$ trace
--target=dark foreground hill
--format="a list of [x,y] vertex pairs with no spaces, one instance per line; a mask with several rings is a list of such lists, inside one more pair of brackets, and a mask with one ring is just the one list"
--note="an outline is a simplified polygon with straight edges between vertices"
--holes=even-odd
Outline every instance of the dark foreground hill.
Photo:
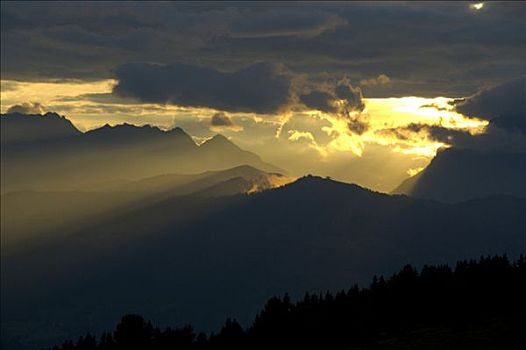
[[12,250],[2,246],[2,281],[10,281],[2,284],[2,337],[14,348],[32,348],[54,344],[59,339],[75,337],[87,331],[98,332],[108,328],[127,312],[139,313],[161,325],[190,322],[200,329],[211,330],[219,326],[228,315],[245,324],[252,319],[263,302],[272,296],[289,293],[293,299],[299,297],[306,291],[335,291],[347,287],[350,282],[365,283],[375,274],[391,274],[397,266],[445,263],[482,255],[507,253],[516,256],[526,251],[526,199],[500,196],[454,204],[448,204],[377,193],[355,186],[315,177],[306,177],[284,187],[255,194],[211,198],[195,195],[175,197],[141,207],[112,213],[70,226]]
[[243,328],[236,320],[228,319],[220,329],[210,335],[202,333],[197,334],[191,326],[160,329],[138,315],[125,315],[113,332],[105,332],[99,338],[89,334],[76,341],[67,341],[61,346],[55,346],[52,350],[183,349],[357,349],[413,349],[417,350],[446,349],[523,349],[526,345],[526,319],[524,315],[526,311],[526,260],[522,258],[510,263],[506,257],[489,257],[474,261],[459,261],[453,269],[446,265],[425,266],[419,271],[408,265],[388,279],[375,277],[368,288],[354,288],[336,293],[306,294],[300,301],[292,302],[288,296],[270,299],[249,327]]

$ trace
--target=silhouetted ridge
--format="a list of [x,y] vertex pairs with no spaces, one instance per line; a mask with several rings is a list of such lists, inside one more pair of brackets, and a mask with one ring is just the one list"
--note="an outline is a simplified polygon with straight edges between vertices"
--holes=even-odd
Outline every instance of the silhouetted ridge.
[[291,192],[309,194],[320,194],[324,193],[328,195],[333,194],[337,196],[345,196],[349,194],[355,193],[358,195],[386,196],[385,195],[360,186],[359,185],[346,183],[330,179],[312,175],[306,175],[287,185],[275,190],[287,192]]
[[320,186],[325,186],[334,188],[335,187],[341,186],[341,188],[345,188],[349,189],[351,188],[355,189],[359,189],[367,191],[371,191],[355,184],[351,184],[334,180],[330,178],[326,177],[325,178],[318,176],[309,174],[301,177],[291,184],[290,186],[299,186],[303,187]]
[[249,165],[244,164],[231,168],[232,169],[228,169],[233,172],[235,171],[237,172],[248,173],[257,174],[261,173],[261,170]]
[[160,141],[184,143],[188,147],[196,146],[191,137],[180,128],[164,131],[155,126],[147,125],[138,126],[125,123],[120,125],[111,126],[107,124],[99,128],[88,131],[85,135],[88,139],[95,140],[98,142],[117,143],[123,143]]
[[212,171],[206,172],[210,174],[215,174],[228,171],[229,174],[247,177],[251,177],[262,176],[266,174],[266,172],[249,165],[244,164],[242,165],[236,166],[229,169],[222,170],[218,171]]
[[205,142],[220,144],[220,143],[225,144],[230,144],[232,143],[228,138],[221,134],[216,134],[210,139]]
[[241,176],[237,176],[226,180],[212,185],[200,191],[193,193],[198,196],[213,197],[229,196],[237,194],[243,194],[249,192],[252,186],[252,182],[248,180]]
[[50,141],[78,136],[82,134],[69,120],[55,113],[49,112],[42,115],[38,114],[34,114],[28,115],[24,114],[18,113],[1,114],[0,118],[1,140],[2,145],[29,143],[35,142]]
[[168,130],[162,130],[156,126],[154,126],[147,124],[139,126],[127,123],[113,125],[106,124],[103,126],[89,131],[85,134],[111,133],[118,134],[131,134],[129,135],[138,134],[154,134],[158,135],[167,134],[190,137],[182,128],[178,127]]
[[200,147],[204,149],[209,148],[229,149],[233,149],[240,150],[240,148],[224,136],[220,134],[216,134],[216,135],[202,143]]
[[186,133],[182,128],[178,127],[175,127],[166,131],[167,132],[174,135],[178,136],[182,136],[187,137],[191,139],[191,136]]
[[52,350],[173,349],[421,349],[520,349],[526,342],[524,313],[526,313],[526,259],[522,256],[512,264],[506,257],[496,256],[467,261],[459,261],[453,269],[446,265],[424,266],[419,272],[409,264],[388,279],[375,277],[368,288],[353,287],[349,290],[336,293],[314,294],[307,293],[301,301],[293,302],[287,295],[269,299],[250,327],[244,329],[236,320],[228,319],[217,333],[209,335],[202,333],[197,334],[191,326],[161,329],[137,315],[125,315],[113,332],[105,332],[98,338],[88,334],[75,342],[67,341],[61,346],[56,346]]
[[[215,136],[202,143],[199,147],[199,152],[204,158],[208,162],[212,164],[216,163],[220,163],[220,160],[230,162],[232,166],[247,164],[253,165],[259,169],[270,172],[285,173],[285,171],[270,164],[263,162],[258,155],[242,149],[224,136],[220,134],[216,134]],[[215,166],[219,169],[225,167]]]
[[[283,170],[265,162],[256,154],[243,150],[223,136],[217,135],[199,147],[185,131],[178,127],[166,131],[150,125],[138,126],[126,123],[112,126],[108,124],[84,133],[80,132],[65,118],[53,113],[49,113],[44,116],[28,116],[17,114],[2,116],[2,146],[2,164],[9,163],[9,167],[2,167],[2,193],[23,189],[63,189],[66,183],[72,188],[86,188],[91,184],[114,182],[121,179],[134,180],[168,173],[193,174],[227,169],[246,164],[268,172],[284,173]],[[31,175],[39,173],[38,179]]]
[[[202,196],[211,196],[216,197],[220,192],[224,195],[231,195],[250,192],[254,189],[259,191],[276,187],[294,179],[280,174],[268,173],[248,165],[242,165],[228,169],[216,171],[207,171],[202,173],[189,175],[173,174],[165,174],[126,183],[121,186],[114,186],[110,189],[115,191],[138,192],[150,192],[157,200],[178,195],[198,194]],[[237,179],[239,186],[232,186],[231,179]]]

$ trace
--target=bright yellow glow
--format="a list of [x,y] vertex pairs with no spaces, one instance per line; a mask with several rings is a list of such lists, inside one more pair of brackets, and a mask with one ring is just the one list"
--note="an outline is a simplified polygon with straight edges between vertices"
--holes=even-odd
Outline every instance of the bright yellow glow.
[[10,107],[30,102],[35,103],[40,103],[45,111],[52,111],[64,115],[74,123],[76,127],[83,131],[89,130],[107,124],[113,125],[125,122],[138,125],[147,124],[155,125],[163,129],[173,128],[174,124],[174,117],[182,115],[200,120],[207,120],[218,111],[206,108],[188,108],[170,105],[163,105],[144,103],[122,99],[112,96],[111,93],[116,81],[111,79],[92,82],[74,81],[40,82],[21,82],[5,80],[1,80],[1,113],[6,113]]
[[405,154],[422,156],[430,158],[434,157],[439,149],[450,147],[443,143],[437,142],[426,144],[419,146],[413,146],[409,148],[399,147],[401,146],[395,146],[395,151]]
[[484,7],[484,3],[482,2],[478,3],[470,4],[470,8],[473,10],[478,11],[482,9]]
[[[327,144],[320,144],[313,134],[304,130],[291,130],[287,136],[289,141],[300,146],[306,142],[309,148],[314,149],[326,159],[331,153],[350,152],[361,157],[367,144],[374,143],[387,146],[400,153],[433,157],[438,149],[449,145],[431,139],[425,132],[405,132],[403,140],[382,130],[401,128],[412,123],[430,125],[436,125],[446,128],[466,131],[472,134],[477,134],[484,131],[487,121],[468,118],[454,111],[450,104],[451,98],[443,97],[432,98],[413,97],[383,98],[365,99],[366,109],[360,114],[350,116],[367,120],[369,128],[360,135],[349,131],[346,117],[313,111],[302,112],[308,117],[327,121],[330,125],[319,128],[331,138]],[[20,82],[3,80],[2,84],[1,110],[3,114],[13,105],[31,102],[37,102],[43,105],[45,109],[65,115],[82,130],[91,129],[107,123],[114,124],[125,122],[137,124],[152,124],[164,128],[170,128],[177,124],[175,118],[182,116],[201,122],[203,130],[208,130],[207,120],[217,111],[205,108],[188,108],[170,105],[149,104],[123,100],[110,95],[116,80],[105,80],[92,82],[72,81],[50,82]],[[276,119],[251,115],[255,123],[268,123],[275,125],[275,134],[279,139],[283,125],[292,115],[275,116]],[[239,125],[235,130],[239,135],[243,134],[243,128]]]
[[[367,144],[377,144],[385,146],[391,146],[393,151],[404,154],[420,156],[431,159],[436,153],[438,149],[451,146],[446,143],[433,140],[425,129],[418,131],[412,131],[403,128],[411,124],[435,126],[467,132],[473,135],[483,133],[488,123],[487,121],[466,117],[454,111],[449,102],[453,99],[444,97],[431,98],[413,97],[404,97],[400,98],[388,98],[366,99],[366,109],[358,117],[365,120],[369,123],[368,129],[361,135],[350,132],[347,125],[348,119],[318,112],[311,112],[330,122],[331,126],[321,128],[333,139],[325,146],[327,153],[349,151],[358,156],[362,156]],[[389,130],[398,130],[399,137]]]
[[[343,157],[365,157],[368,147],[383,147],[383,152],[394,152],[402,158],[392,158],[409,160],[404,166],[400,165],[401,173],[415,174],[434,157],[438,149],[451,146],[445,141],[439,142],[431,137],[426,128],[406,128],[411,124],[435,126],[477,134],[483,133],[489,122],[463,116],[456,112],[450,103],[453,99],[446,97],[426,98],[414,97],[364,99],[365,109],[362,113],[354,112],[349,116],[324,113],[317,111],[292,110],[280,115],[258,115],[247,113],[228,113],[236,121],[246,121],[237,127],[214,131],[229,133],[232,140],[244,148],[263,155],[268,159],[285,154],[298,154],[299,163],[317,162],[327,164]],[[193,108],[170,105],[150,104],[127,100],[113,96],[111,92],[116,82],[112,80],[90,82],[74,81],[50,82],[20,82],[3,80],[1,84],[1,110],[3,114],[12,106],[29,102],[40,103],[45,111],[53,111],[66,116],[81,130],[88,130],[107,123],[113,125],[125,122],[138,125],[149,124],[165,129],[181,125],[199,142],[212,135],[210,119],[216,110],[205,108]],[[349,117],[364,121],[369,126],[361,135],[350,131],[348,125]],[[293,118],[301,121],[298,125],[283,127]],[[311,150],[315,151],[312,159],[307,159]],[[280,144],[276,139],[286,142]],[[288,166],[284,160],[283,167]]]
[[313,141],[314,139],[312,133],[308,132],[302,132],[295,130],[290,130],[288,134],[289,134],[288,140],[293,141],[298,141],[302,139],[304,139],[309,141]]
[[395,127],[409,124],[410,123],[418,123],[432,125],[439,125],[447,128],[460,129],[467,129],[474,134],[483,132],[484,128],[487,124],[487,121],[472,118],[468,118],[454,111],[452,106],[448,102],[452,100],[451,98],[441,97],[433,98],[411,97],[403,97],[401,98],[388,98],[366,99],[366,103],[367,107],[366,112],[373,116],[372,120],[377,126],[384,125],[388,127]]
[[303,132],[296,130],[289,130],[288,133],[289,136],[287,140],[297,142],[302,141],[306,142],[308,147],[317,151],[320,156],[324,158],[328,157],[328,153],[326,149],[318,144],[315,139],[311,132]]
[[116,80],[106,80],[91,82],[75,81],[53,82],[22,82],[1,80],[2,100],[2,104],[1,108],[3,114],[11,105],[32,101],[39,102],[45,105],[46,102],[55,101],[62,98],[75,97],[85,94],[107,93],[111,92],[112,88],[116,84]]
[[326,146],[328,152],[341,152],[350,151],[358,156],[362,156],[365,145],[362,136],[364,135],[358,135],[349,132],[346,120],[339,118],[328,116],[327,119],[331,122],[331,126],[324,127],[321,129],[333,138]]
[[414,168],[411,168],[407,170],[407,174],[412,177],[416,175],[425,169],[425,167],[418,167]]
[[288,176],[275,174],[268,174],[268,175],[259,179],[253,180],[252,186],[247,192],[247,194],[252,194],[260,192],[268,189],[281,187],[296,180],[297,178],[292,176]]

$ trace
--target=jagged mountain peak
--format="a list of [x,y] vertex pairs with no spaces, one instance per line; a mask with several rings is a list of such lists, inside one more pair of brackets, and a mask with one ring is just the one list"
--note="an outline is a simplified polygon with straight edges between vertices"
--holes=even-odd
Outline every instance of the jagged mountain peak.
[[216,134],[211,138],[205,141],[201,146],[209,147],[213,145],[213,146],[217,146],[219,145],[240,148],[237,146],[231,141],[228,138],[221,134]]
[[178,127],[167,130],[163,130],[158,127],[149,124],[137,125],[126,123],[114,125],[105,124],[101,127],[88,131],[86,134],[90,136],[102,136],[110,138],[113,136],[121,137],[148,138],[162,138],[175,137],[189,141],[194,144],[195,144],[191,137],[182,128]]
[[3,145],[10,144],[30,143],[40,141],[47,141],[79,135],[82,133],[73,125],[73,123],[65,117],[53,112],[48,112],[44,114],[26,114],[15,112],[13,113],[2,114],[0,119],[1,125],[1,141]]

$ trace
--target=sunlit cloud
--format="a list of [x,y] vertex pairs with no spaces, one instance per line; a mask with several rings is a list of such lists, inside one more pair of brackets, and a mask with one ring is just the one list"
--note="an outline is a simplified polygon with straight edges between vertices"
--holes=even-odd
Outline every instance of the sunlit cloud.
[[235,123],[232,117],[223,112],[218,112],[213,114],[210,120],[210,129],[215,132],[220,132],[225,130],[229,130],[237,132],[242,131],[243,127]]
[[[489,121],[464,116],[454,110],[453,98],[444,97],[429,98],[417,97],[385,98],[360,98],[360,107],[348,110],[349,99],[334,98],[335,108],[322,111],[307,108],[303,105],[278,114],[263,114],[219,111],[212,108],[184,107],[171,104],[145,103],[112,95],[112,90],[116,82],[112,80],[89,82],[75,81],[45,82],[4,81],[2,83],[2,114],[15,106],[26,106],[42,112],[53,111],[66,116],[81,130],[88,130],[107,124],[112,125],[126,123],[138,125],[151,124],[164,129],[170,129],[176,126],[183,127],[198,144],[218,133],[222,133],[243,148],[259,154],[265,159],[285,168],[292,167],[292,174],[301,175],[302,169],[318,169],[335,167],[346,160],[355,161],[361,157],[371,157],[369,150],[385,149],[407,160],[399,165],[398,177],[414,174],[429,163],[439,149],[452,146],[447,137],[438,139],[430,134],[430,127],[476,135],[484,132]],[[374,182],[375,188],[388,189],[396,181],[386,177]]]
[[325,145],[326,152],[350,152],[356,156],[361,156],[368,144],[376,143],[385,146],[392,146],[395,151],[405,154],[418,155],[430,158],[434,157],[438,149],[451,146],[446,142],[437,140],[431,136],[426,128],[422,128],[416,131],[406,130],[403,135],[395,135],[391,132],[384,132],[388,130],[405,127],[412,124],[420,125],[437,126],[447,129],[462,131],[472,135],[483,133],[488,123],[484,120],[469,118],[454,111],[450,102],[454,99],[442,97],[435,98],[405,97],[401,98],[373,99],[365,99],[366,108],[357,115],[367,121],[368,128],[362,133],[356,133],[349,129],[348,121],[328,113],[318,112],[314,113],[329,122],[331,126],[325,126],[321,129],[331,137],[331,141]]
[[44,104],[51,101],[56,101],[63,97],[76,97],[84,94],[107,93],[111,91],[116,82],[115,80],[109,79],[94,82],[74,81],[40,82],[20,82],[16,81],[2,80],[1,84],[2,88],[2,114],[6,111],[9,106],[29,101],[38,101]]
[[384,74],[380,74],[375,78],[368,79],[364,79],[360,80],[360,86],[364,86],[385,85],[390,84],[391,80],[388,76]]
[[312,133],[307,131],[289,130],[288,133],[288,140],[293,142],[304,141],[306,142],[308,147],[318,152],[321,157],[325,158],[329,155],[326,149],[318,144],[315,139]]
[[313,137],[312,133],[308,132],[303,132],[295,130],[289,130],[288,134],[289,134],[288,140],[293,141],[297,141],[303,139],[310,141],[314,141],[314,137]]
[[484,7],[484,3],[482,2],[478,2],[480,3],[474,3],[469,5],[470,9],[475,11],[479,11],[483,9]]

